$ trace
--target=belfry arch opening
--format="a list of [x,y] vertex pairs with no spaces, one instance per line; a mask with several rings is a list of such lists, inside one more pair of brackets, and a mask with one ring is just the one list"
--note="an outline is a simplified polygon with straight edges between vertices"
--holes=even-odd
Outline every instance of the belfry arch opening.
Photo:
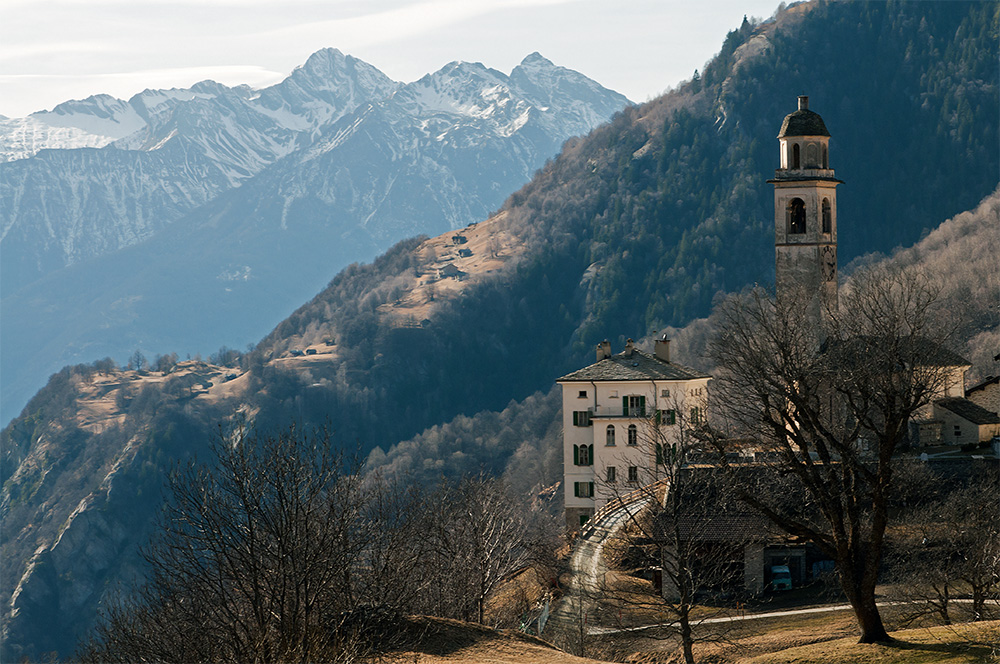
[[802,199],[798,198],[793,198],[787,203],[786,210],[787,226],[789,234],[804,234],[806,231],[806,222],[805,205]]
[[811,143],[806,146],[806,151],[805,168],[816,168],[820,166],[820,155],[818,147],[815,144]]
[[795,143],[792,147],[792,160],[791,169],[800,169],[800,148],[799,144]]

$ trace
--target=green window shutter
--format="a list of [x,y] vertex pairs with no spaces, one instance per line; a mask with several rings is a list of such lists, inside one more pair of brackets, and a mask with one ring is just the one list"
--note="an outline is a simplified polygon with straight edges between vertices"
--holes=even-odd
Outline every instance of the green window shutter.
[[581,483],[578,482],[574,483],[574,495],[575,497],[579,497],[580,493],[580,484]]
[[573,426],[579,426],[579,412],[574,410],[572,414],[573,418]]
[[623,402],[623,415],[626,416],[629,414],[628,402],[628,398],[629,397],[625,396],[622,398]]
[[589,464],[587,464],[593,466],[594,460],[594,446],[595,445],[591,444],[587,447],[589,447]]
[[573,449],[573,461],[574,465],[579,465],[579,446],[574,444]]
[[675,410],[671,409],[666,411],[666,424],[670,425],[674,425],[676,422],[676,414]]
[[657,443],[655,449],[656,460],[656,464],[663,465],[663,447],[661,443]]
[[589,481],[588,486],[589,496],[592,497],[594,496],[594,483]]
[[641,396],[639,397],[640,401],[640,416],[645,417],[646,413],[645,400],[645,396]]
[[657,410],[655,416],[655,424],[660,425],[662,421],[663,410]]

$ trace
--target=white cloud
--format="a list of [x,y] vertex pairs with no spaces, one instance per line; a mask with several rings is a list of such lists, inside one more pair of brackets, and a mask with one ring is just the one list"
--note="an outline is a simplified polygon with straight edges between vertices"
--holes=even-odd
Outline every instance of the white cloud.
[[409,37],[488,14],[500,11],[573,3],[580,0],[478,0],[474,2],[467,0],[432,0],[349,17],[315,21],[309,21],[257,33],[254,37],[266,39],[283,39],[293,36],[304,40],[338,44],[342,48],[353,48],[374,44],[382,44]]
[[32,106],[14,106],[2,110],[17,116],[23,116],[36,111],[49,109],[68,99],[80,99],[96,94],[107,94],[120,99],[127,99],[145,89],[187,88],[198,82],[208,79],[230,86],[246,84],[259,89],[284,80],[286,74],[254,66],[206,66],[202,67],[168,68],[85,75],[53,74],[0,74],[0,88],[9,91],[14,98],[20,92],[31,93]]
[[17,45],[6,43],[0,44],[0,61],[11,61],[50,55],[72,53],[107,53],[113,50],[107,43],[88,41],[62,41],[47,43],[28,43]]
[[639,102],[690,75],[718,50],[726,31],[738,27],[742,14],[769,16],[777,0],[488,0],[162,0],[0,0],[0,73],[0,114],[21,115],[68,100],[104,92],[124,99],[145,88],[186,86],[207,77],[227,84],[246,83],[258,87],[277,81],[321,48],[334,47],[374,65],[395,80],[411,81],[453,60],[477,61],[507,72],[529,52],[538,51],[556,63],[577,70]]

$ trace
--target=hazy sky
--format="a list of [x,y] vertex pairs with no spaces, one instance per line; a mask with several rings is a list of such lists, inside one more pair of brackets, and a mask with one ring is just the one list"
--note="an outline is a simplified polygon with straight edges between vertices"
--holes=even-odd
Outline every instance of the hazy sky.
[[478,61],[507,73],[526,55],[536,50],[557,64],[575,69],[640,103],[687,78],[717,52],[727,31],[739,27],[743,16],[771,17],[779,0],[0,0],[0,114],[15,118],[69,100],[104,92],[125,99],[146,88],[187,87],[203,79],[261,87],[280,81],[318,49],[331,46],[366,61],[397,81],[412,81],[454,60]]

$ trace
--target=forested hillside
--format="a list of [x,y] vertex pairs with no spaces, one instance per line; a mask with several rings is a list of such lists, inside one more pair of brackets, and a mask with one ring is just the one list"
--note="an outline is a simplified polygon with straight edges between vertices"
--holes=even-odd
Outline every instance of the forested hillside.
[[[715,294],[773,280],[772,193],[767,181],[778,163],[776,133],[798,94],[808,94],[832,134],[830,164],[846,183],[838,192],[841,265],[862,254],[909,245],[950,216],[975,207],[998,185],[998,6],[975,2],[797,4],[759,27],[746,23],[729,35],[719,55],[692,80],[658,99],[626,110],[585,138],[574,139],[492,218],[465,230],[476,255],[463,259],[447,237],[403,241],[371,264],[350,266],[242,358],[222,352],[213,364],[121,372],[100,363],[58,373],[3,433],[3,583],[6,641],[10,653],[67,652],[109,586],[130,574],[148,515],[156,511],[163,472],[172,459],[203,451],[219,420],[238,411],[264,429],[329,422],[342,445],[372,455],[372,462],[425,473],[469,470],[473,464],[498,472],[522,462],[543,482],[554,461],[546,450],[521,444],[553,439],[550,393],[553,379],[592,360],[592,344],[607,337],[615,344],[708,314]],[[88,543],[107,541],[116,545],[88,551]],[[447,264],[462,274],[443,278]]]
[[766,181],[777,165],[777,132],[782,117],[795,108],[795,95],[806,91],[832,133],[830,164],[845,182],[838,197],[841,264],[861,254],[911,244],[943,219],[974,206],[995,188],[1000,167],[998,124],[997,7],[977,3],[834,3],[797,6],[755,30],[748,23],[728,36],[722,51],[699,78],[648,104],[630,108],[586,138],[570,141],[561,155],[504,205],[503,231],[518,238],[522,251],[502,269],[439,306],[427,326],[401,329],[375,310],[397,297],[385,284],[421,264],[416,242],[401,244],[371,265],[349,268],[259,344],[257,355],[285,350],[290,340],[311,333],[337,339],[340,364],[328,390],[305,393],[293,380],[283,390],[269,390],[262,414],[288,412],[279,402],[295,396],[303,413],[351,413],[338,419],[344,432],[373,446],[396,440],[457,414],[500,409],[512,397],[547,388],[554,377],[588,359],[593,345],[605,337],[621,341],[706,315],[715,294],[773,280],[772,193]]

